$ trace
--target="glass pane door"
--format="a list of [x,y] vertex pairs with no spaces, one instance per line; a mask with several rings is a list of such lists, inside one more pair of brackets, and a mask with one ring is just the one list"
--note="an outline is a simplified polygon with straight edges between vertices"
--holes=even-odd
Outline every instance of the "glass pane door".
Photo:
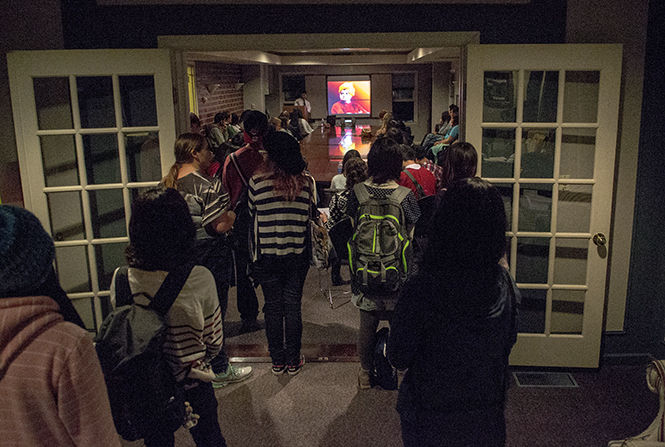
[[507,253],[511,270],[521,291],[520,335],[510,360],[513,364],[550,366],[597,366],[602,328],[607,247],[593,243],[595,233],[609,234],[621,59],[621,48],[613,45],[489,46],[469,46],[468,65],[467,139],[479,150],[479,174],[499,188],[505,201],[509,224]]
[[132,201],[141,190],[157,184],[162,176],[163,169],[172,163],[174,134],[173,107],[168,53],[161,50],[99,51],[79,51],[16,52],[9,55],[10,84],[15,115],[20,166],[26,207],[36,214],[54,238],[56,249],[55,266],[63,288],[69,295],[89,330],[96,331],[108,309],[109,287],[115,268],[126,263],[124,253],[128,240],[128,227]]

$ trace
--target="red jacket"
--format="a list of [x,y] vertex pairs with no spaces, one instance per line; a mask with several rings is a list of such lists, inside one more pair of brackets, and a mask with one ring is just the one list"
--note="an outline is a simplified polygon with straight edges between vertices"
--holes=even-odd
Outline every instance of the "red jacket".
[[[436,192],[436,178],[430,171],[417,164],[407,165],[406,169],[412,175],[420,186],[421,186],[425,196],[434,195]],[[405,172],[402,172],[400,176],[399,184],[410,188],[414,193],[417,199],[421,198],[417,187]]]
[[[258,147],[254,147],[248,144],[233,153],[237,160],[246,181],[248,182],[262,164],[264,160],[262,152]],[[222,180],[224,188],[228,192],[231,204],[231,210],[235,208],[245,186],[235,166],[231,160],[229,155],[226,159],[223,167]]]

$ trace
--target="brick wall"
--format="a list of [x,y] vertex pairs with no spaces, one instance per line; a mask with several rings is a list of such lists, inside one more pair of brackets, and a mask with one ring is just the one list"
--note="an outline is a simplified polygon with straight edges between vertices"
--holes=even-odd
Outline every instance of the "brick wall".
[[[237,90],[236,85],[241,79],[241,66],[229,64],[213,62],[195,62],[196,83],[198,102],[199,116],[203,124],[207,124],[212,123],[215,114],[225,110],[239,115],[243,110],[243,94],[242,89]],[[206,89],[205,85],[210,85],[213,92],[211,95]],[[211,87],[216,84],[220,84],[218,88]]]

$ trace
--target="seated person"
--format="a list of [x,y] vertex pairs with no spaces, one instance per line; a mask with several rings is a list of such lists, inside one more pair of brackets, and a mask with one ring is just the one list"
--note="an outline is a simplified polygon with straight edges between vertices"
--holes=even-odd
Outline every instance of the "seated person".
[[342,163],[342,173],[335,175],[332,179],[330,185],[330,189],[334,191],[342,191],[347,188],[346,183],[346,170],[347,162],[352,158],[361,158],[360,153],[354,149],[349,149],[345,154]]
[[346,82],[339,85],[338,91],[340,100],[334,103],[331,109],[331,114],[335,115],[342,114],[368,114],[370,113],[364,106],[357,102],[352,100],[355,95],[355,88],[352,82]]
[[416,160],[416,152],[413,147],[406,145],[401,145],[402,158],[403,169],[398,183],[411,189],[417,199],[436,194],[436,178],[431,172],[419,164]]
[[452,122],[452,126],[449,132],[444,136],[443,140],[432,146],[431,150],[434,160],[438,159],[438,154],[446,147],[458,140],[459,134],[459,118],[455,115],[453,115]]
[[441,120],[439,124],[437,124],[438,128],[434,133],[428,133],[423,139],[421,145],[427,149],[431,148],[436,142],[442,140],[451,127],[451,116],[448,111],[444,111],[441,116]]

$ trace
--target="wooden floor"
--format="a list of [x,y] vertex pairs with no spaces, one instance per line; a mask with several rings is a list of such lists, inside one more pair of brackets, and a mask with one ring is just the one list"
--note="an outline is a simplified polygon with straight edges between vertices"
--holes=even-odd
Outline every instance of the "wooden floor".
[[308,169],[317,182],[327,182],[338,173],[338,164],[348,150],[354,149],[359,151],[364,159],[365,158],[374,139],[373,137],[367,138],[360,136],[362,129],[371,127],[368,125],[360,125],[353,127],[342,128],[338,126],[329,128],[315,128],[313,132],[301,141],[301,151],[308,164]]

